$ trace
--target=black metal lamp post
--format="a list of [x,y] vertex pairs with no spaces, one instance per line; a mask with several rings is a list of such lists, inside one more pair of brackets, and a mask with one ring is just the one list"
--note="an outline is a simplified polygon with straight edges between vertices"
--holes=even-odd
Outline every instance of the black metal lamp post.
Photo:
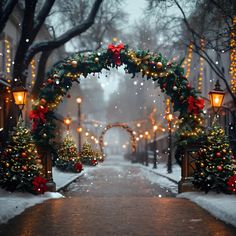
[[145,152],[146,162],[146,166],[148,166],[149,165],[148,160],[148,138],[149,132],[147,131],[145,131]]
[[166,117],[168,121],[168,126],[169,142],[169,148],[167,164],[167,171],[168,173],[172,173],[172,124],[173,116],[170,112]]
[[158,125],[154,125],[153,129],[154,135],[154,153],[153,164],[153,168],[156,169],[157,167],[157,149],[156,136],[156,132],[158,127],[156,126]]
[[64,123],[67,127],[67,132],[69,132],[70,125],[72,121],[70,117],[68,117],[64,119]]
[[77,97],[76,101],[78,105],[78,126],[77,130],[78,134],[78,150],[81,151],[81,135],[82,131],[81,122],[81,108],[82,98],[78,97]]

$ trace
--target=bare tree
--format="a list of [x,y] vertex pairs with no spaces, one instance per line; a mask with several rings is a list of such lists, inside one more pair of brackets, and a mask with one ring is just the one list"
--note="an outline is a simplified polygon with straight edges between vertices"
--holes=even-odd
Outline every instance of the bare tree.
[[[210,54],[208,49],[214,50],[218,58],[220,58],[221,54],[226,52],[231,49],[230,42],[230,35],[232,31],[236,33],[236,26],[232,19],[236,14],[236,2],[229,0],[224,1],[222,0],[213,0],[191,1],[190,9],[190,13],[186,11],[182,5],[190,1],[184,1],[184,3],[177,0],[150,0],[149,3],[149,10],[154,10],[159,8],[166,9],[174,5],[178,8],[180,12],[182,17],[178,19],[176,17],[174,20],[179,22],[179,26],[182,27],[178,29],[180,32],[178,39],[186,48],[189,43],[190,42],[194,44],[193,51],[202,57],[203,57],[210,67],[215,73],[224,83],[228,92],[230,94],[235,106],[236,106],[236,96],[232,91],[223,71],[221,67],[218,66],[212,58]],[[199,43],[201,38],[205,40],[205,50],[202,49]]]

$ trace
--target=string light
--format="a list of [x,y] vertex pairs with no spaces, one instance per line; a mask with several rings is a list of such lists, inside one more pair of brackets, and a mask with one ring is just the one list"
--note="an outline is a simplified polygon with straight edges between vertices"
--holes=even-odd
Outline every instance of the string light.
[[35,84],[36,70],[36,62],[33,58],[31,62],[30,61],[31,69],[31,77],[32,79],[31,84],[34,85]]
[[[5,47],[6,63],[5,61],[6,74],[6,78],[8,83],[11,83],[11,78],[10,80],[11,76],[11,44],[9,40],[7,39],[4,40]],[[10,87],[8,86],[7,85],[6,89],[8,93],[11,93]],[[8,102],[7,100],[6,102]]]
[[236,39],[235,41],[236,35],[236,15],[233,19],[233,24],[232,29],[230,35],[230,49],[231,47],[230,54],[230,66],[231,82],[231,86],[232,92],[236,93]]
[[[200,57],[200,69],[198,81],[198,85],[197,87],[199,92],[203,91],[202,90],[203,74],[204,76],[203,70],[204,72],[204,58],[201,56]],[[201,39],[200,42],[201,54],[203,53],[205,47],[205,43],[204,39]]]
[[191,42],[188,47],[188,51],[187,56],[184,61],[182,65],[182,68],[188,67],[186,69],[186,73],[185,77],[188,78],[190,76],[191,70],[192,55],[193,53],[193,45]]

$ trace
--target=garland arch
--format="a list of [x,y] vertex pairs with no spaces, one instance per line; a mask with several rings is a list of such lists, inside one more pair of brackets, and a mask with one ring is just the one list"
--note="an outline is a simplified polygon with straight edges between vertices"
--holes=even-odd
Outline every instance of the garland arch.
[[101,152],[104,153],[104,136],[108,130],[112,128],[117,127],[121,128],[125,130],[129,133],[131,142],[131,147],[132,153],[135,153],[136,149],[136,138],[133,131],[127,124],[123,123],[116,122],[118,123],[109,124],[105,127],[101,134],[99,138],[99,143]]
[[202,115],[202,111],[204,107],[204,100],[198,96],[196,91],[185,77],[183,68],[181,68],[181,64],[167,60],[159,53],[131,49],[126,45],[121,44],[115,45],[110,44],[107,49],[98,52],[84,53],[80,54],[76,53],[54,65],[54,66],[48,73],[47,78],[40,91],[38,98],[34,102],[30,113],[30,117],[33,121],[32,132],[34,138],[39,147],[52,144],[53,136],[53,131],[55,130],[54,119],[54,112],[61,101],[71,87],[73,82],[78,82],[78,78],[81,76],[87,77],[88,74],[99,73],[104,69],[108,70],[112,67],[116,68],[122,65],[125,65],[125,72],[132,75],[133,78],[137,73],[141,73],[143,77],[154,80],[160,87],[162,92],[170,96],[174,111],[178,111],[180,120],[179,129],[179,141],[183,144],[187,144],[195,141],[203,131],[202,126],[203,122]]

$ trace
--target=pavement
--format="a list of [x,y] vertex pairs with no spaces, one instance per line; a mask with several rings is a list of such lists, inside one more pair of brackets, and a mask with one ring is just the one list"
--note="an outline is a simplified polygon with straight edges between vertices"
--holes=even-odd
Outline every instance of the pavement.
[[212,235],[231,236],[236,235],[236,229],[216,219],[205,211],[192,202],[185,199],[178,199],[171,193],[157,183],[152,183],[146,178],[147,172],[136,166],[128,165],[119,166],[106,164],[85,171],[84,175],[81,175],[79,181],[75,181],[62,193],[67,197],[63,199],[50,200],[30,208],[20,215],[10,220],[8,224],[0,226],[0,235],[16,236],[25,235],[43,236],[56,235],[60,236],[67,235],[103,236],[116,235],[122,236],[129,235],[152,236],[156,235],[165,236],[185,236],[196,235],[201,236]]

